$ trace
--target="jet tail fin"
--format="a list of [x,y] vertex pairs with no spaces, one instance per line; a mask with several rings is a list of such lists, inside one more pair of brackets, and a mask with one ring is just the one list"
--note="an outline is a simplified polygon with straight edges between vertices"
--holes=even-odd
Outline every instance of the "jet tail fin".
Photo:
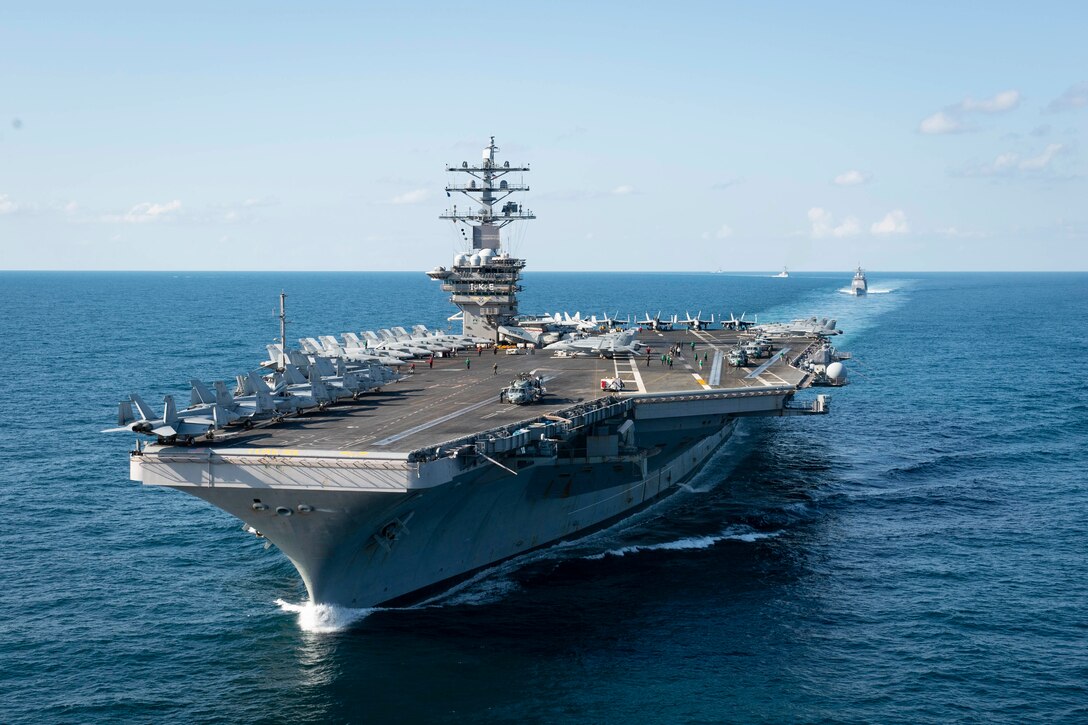
[[331,397],[326,387],[322,381],[321,376],[315,365],[311,365],[308,371],[308,376],[310,381],[311,391],[314,399],[323,402],[327,402],[331,401]]
[[297,367],[301,370],[306,368],[309,364],[309,360],[307,356],[300,351],[294,350],[288,350],[288,361]]
[[215,403],[229,409],[233,404],[233,398],[227,389],[225,383],[222,381],[217,381],[213,384],[215,391]]
[[292,364],[288,364],[285,368],[284,373],[284,378],[288,384],[296,385],[299,384],[304,384],[307,382],[305,376],[299,368]]
[[194,406],[204,404],[211,404],[216,402],[216,398],[204,382],[198,379],[190,379],[191,389],[191,404]]
[[167,395],[164,399],[164,411],[163,420],[169,427],[175,424],[178,420],[176,405],[173,395]]
[[263,412],[274,411],[275,405],[266,382],[254,371],[250,371],[247,375],[247,382],[253,393],[256,397],[258,411]]
[[118,427],[124,427],[137,420],[133,413],[132,403],[129,401],[120,401],[118,409]]
[[153,420],[157,418],[154,412],[143,400],[138,394],[132,392],[130,399],[140,417],[141,420]]

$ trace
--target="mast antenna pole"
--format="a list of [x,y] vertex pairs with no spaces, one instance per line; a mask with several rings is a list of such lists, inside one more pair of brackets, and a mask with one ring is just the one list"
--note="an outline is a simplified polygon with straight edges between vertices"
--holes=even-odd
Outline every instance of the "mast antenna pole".
[[286,325],[285,302],[287,296],[283,290],[281,290],[280,297],[280,310],[279,314],[280,330],[280,363],[278,368],[281,372],[285,370],[286,344]]

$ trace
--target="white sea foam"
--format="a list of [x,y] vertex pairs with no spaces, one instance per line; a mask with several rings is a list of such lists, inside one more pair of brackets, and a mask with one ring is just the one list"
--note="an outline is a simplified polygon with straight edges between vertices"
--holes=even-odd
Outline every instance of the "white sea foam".
[[314,633],[333,633],[343,631],[378,609],[376,608],[354,609],[335,605],[315,604],[311,602],[294,604],[277,598],[275,602],[282,611],[297,614],[300,628],[304,631]]
[[[878,294],[887,294],[895,292],[896,288],[868,288],[867,293],[871,295]],[[853,290],[849,287],[839,288],[838,292],[849,295],[853,295]]]
[[776,537],[779,532],[759,532],[746,527],[730,527],[716,535],[690,537],[673,541],[654,544],[636,545],[630,545],[596,554],[585,556],[588,560],[600,560],[609,557],[621,557],[626,555],[648,551],[673,550],[691,550],[706,549],[727,540],[750,542]]
[[[507,576],[517,567],[497,571],[498,567],[480,573],[468,580],[411,608],[422,608],[466,605],[471,606],[478,606],[492,603],[500,600],[519,588],[517,583]],[[519,566],[525,563],[519,562]]]

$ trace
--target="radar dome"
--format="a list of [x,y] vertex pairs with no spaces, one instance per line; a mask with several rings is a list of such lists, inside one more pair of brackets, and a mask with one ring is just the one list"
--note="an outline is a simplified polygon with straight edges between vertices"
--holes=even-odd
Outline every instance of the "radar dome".
[[826,375],[831,381],[842,384],[846,379],[846,370],[841,362],[834,362],[826,367]]

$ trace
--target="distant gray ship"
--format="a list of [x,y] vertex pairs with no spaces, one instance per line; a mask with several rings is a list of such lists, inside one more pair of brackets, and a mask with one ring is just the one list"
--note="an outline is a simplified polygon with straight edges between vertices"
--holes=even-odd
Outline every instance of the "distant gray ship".
[[[530,169],[499,162],[493,137],[479,161],[446,168],[468,178],[445,189],[472,199],[469,208],[453,207],[441,216],[471,232],[471,248],[430,272],[460,311],[462,335],[436,335],[421,327],[303,339],[299,349],[287,349],[282,308],[280,344],[271,347],[265,373],[240,376],[236,391],[193,381],[193,406],[179,411],[170,399],[161,418],[135,395],[120,405],[118,426],[155,439],[131,452],[131,478],[146,485],[174,488],[201,498],[243,520],[248,530],[275,544],[298,569],[312,602],[357,608],[417,601],[496,562],[597,530],[652,504],[690,480],[746,417],[827,414],[830,399],[822,394],[803,404],[793,397],[813,382],[812,360],[837,330],[834,321],[811,319],[763,328],[731,316],[715,325],[697,318],[617,332],[615,320],[582,320],[579,315],[521,317],[517,298],[524,261],[506,252],[499,229],[535,217],[512,197],[529,187],[514,181]],[[540,384],[541,399],[528,405],[512,405],[510,376]],[[761,335],[745,365],[728,365],[728,353],[747,344]]]
[[867,281],[864,272],[860,266],[859,266],[856,271],[851,283],[851,294],[858,296],[863,296],[867,294]]

